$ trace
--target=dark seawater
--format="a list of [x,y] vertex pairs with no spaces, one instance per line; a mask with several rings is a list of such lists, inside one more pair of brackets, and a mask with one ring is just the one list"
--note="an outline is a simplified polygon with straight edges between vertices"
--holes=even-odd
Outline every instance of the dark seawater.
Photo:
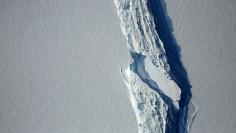
[[167,130],[167,133],[186,133],[186,127],[187,113],[188,109],[187,107],[192,95],[191,91],[191,87],[186,70],[181,62],[181,55],[180,53],[181,51],[179,47],[173,34],[173,28],[172,23],[169,17],[168,16],[166,9],[166,5],[164,1],[165,0],[148,0],[148,4],[147,5],[150,12],[153,16],[154,18],[155,28],[158,34],[164,45],[166,52],[167,59],[170,66],[171,76],[181,89],[181,91],[180,110],[178,111],[176,116],[174,116],[177,123],[175,131],[174,130],[168,128],[172,128],[174,127],[166,127],[170,130]]

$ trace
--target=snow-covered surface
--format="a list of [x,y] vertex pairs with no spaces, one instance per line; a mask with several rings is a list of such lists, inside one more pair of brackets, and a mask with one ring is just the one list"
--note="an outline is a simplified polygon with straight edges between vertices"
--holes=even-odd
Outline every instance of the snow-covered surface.
[[[62,133],[66,132],[75,133],[138,133],[136,121],[125,86],[120,76],[119,66],[126,68],[129,58],[125,40],[120,29],[117,13],[113,0],[16,0],[0,0],[0,132],[7,133]],[[182,0],[178,1],[170,0],[165,0],[169,16],[173,22],[174,34],[182,50],[182,61],[187,70],[192,87],[193,99],[200,109],[191,128],[191,133],[234,133],[236,129],[236,117],[235,113],[236,107],[236,75],[236,40],[235,36],[236,30],[235,0]],[[151,74],[152,69],[147,70]],[[152,78],[156,78],[150,74]],[[188,110],[194,112],[196,110]]]
[[192,86],[193,99],[199,107],[200,109],[193,123],[190,133],[235,133],[236,129],[236,117],[235,113],[236,109],[236,45],[236,0],[180,0],[176,1],[172,0],[165,0],[166,2],[168,14],[173,22],[174,34],[180,47],[181,47],[182,61],[187,70],[190,82]]
[[129,58],[125,39],[120,29],[119,20],[113,0],[0,0],[0,133],[138,133],[136,119],[128,96],[127,89],[120,76],[119,67],[127,67]]

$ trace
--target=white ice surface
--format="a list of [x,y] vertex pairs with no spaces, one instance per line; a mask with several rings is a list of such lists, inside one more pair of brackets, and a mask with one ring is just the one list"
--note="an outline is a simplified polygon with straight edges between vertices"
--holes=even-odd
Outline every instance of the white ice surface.
[[157,69],[156,68],[149,59],[146,59],[145,62],[145,68],[150,77],[150,79],[151,79],[157,83],[158,85],[158,86],[165,95],[169,97],[173,100],[175,106],[178,108],[179,106],[178,102],[180,99],[181,90],[180,89],[178,86],[173,80],[167,79],[163,72]]
[[187,70],[191,85],[192,83],[193,100],[199,105],[200,109],[193,123],[191,133],[235,133],[236,129],[236,117],[235,113],[236,109],[236,43],[236,0],[183,0],[177,1],[169,0],[165,0],[167,4],[168,13],[173,23],[174,31],[177,41],[182,50],[182,61]]
[[119,66],[128,66],[129,57],[125,40],[121,31],[115,6],[112,0],[0,0],[0,133],[138,133],[136,121],[128,95],[126,86],[123,82],[119,72]]

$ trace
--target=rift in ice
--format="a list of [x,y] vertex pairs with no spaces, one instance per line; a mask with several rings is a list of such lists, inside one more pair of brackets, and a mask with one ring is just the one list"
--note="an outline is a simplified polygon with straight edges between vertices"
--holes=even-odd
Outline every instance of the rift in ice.
[[131,102],[137,118],[139,133],[187,133],[194,114],[188,120],[188,109],[191,97],[191,86],[188,80],[187,74],[180,60],[180,51],[173,35],[173,29],[165,8],[165,4],[163,0],[115,0],[115,2],[121,22],[122,31],[126,38],[129,51],[132,58],[132,61],[128,68],[123,72],[121,72],[125,83],[129,90]]

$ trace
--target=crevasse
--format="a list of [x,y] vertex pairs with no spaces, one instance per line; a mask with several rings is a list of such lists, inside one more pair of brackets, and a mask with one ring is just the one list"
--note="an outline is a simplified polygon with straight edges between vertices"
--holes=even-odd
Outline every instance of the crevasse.
[[187,126],[183,122],[185,115],[181,119],[179,111],[182,110],[182,106],[180,109],[179,102],[181,99],[181,89],[173,79],[172,79],[170,67],[167,60],[166,53],[163,43],[159,37],[155,29],[155,25],[153,16],[149,11],[147,5],[148,0],[115,0],[115,4],[118,10],[118,15],[120,18],[122,31],[125,36],[130,54],[132,58],[132,62],[127,69],[123,72],[121,72],[125,83],[128,88],[132,105],[136,115],[139,131],[139,133],[183,133],[187,132]]

